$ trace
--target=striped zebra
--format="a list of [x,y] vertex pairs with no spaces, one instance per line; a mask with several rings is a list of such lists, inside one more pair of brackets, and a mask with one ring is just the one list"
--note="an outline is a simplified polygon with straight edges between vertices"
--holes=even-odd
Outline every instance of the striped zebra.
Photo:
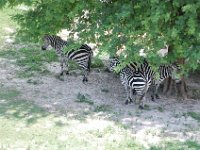
[[[146,61],[139,66],[137,63],[132,63],[123,68],[120,72],[120,78],[122,85],[124,85],[127,97],[126,96],[126,100],[125,104],[127,104],[132,101],[133,94],[135,94],[139,101],[139,108],[142,109],[144,108],[144,102],[146,98],[146,94],[152,82],[152,79],[154,75],[154,73],[151,69],[151,68]],[[115,67],[117,67],[120,63],[118,59],[116,58],[110,60],[110,71],[113,71]]]
[[65,53],[65,57],[66,69],[67,74],[68,72],[68,61],[71,60],[77,63],[81,69],[82,67],[83,71],[84,69],[83,82],[87,82],[88,80],[87,76],[90,71],[91,63],[91,58],[93,55],[93,53],[91,47],[86,44],[82,44],[84,45],[81,45],[81,47],[75,50],[73,49],[68,52]]
[[80,48],[76,49],[77,50],[73,49],[65,53],[64,54],[63,48],[68,45],[68,42],[62,39],[58,36],[52,35],[46,35],[43,37],[44,45],[42,46],[42,50],[46,50],[48,46],[49,46],[53,47],[56,51],[57,56],[58,55],[60,63],[61,68],[61,72],[60,75],[63,75],[64,73],[68,74],[68,64],[69,60],[75,61],[84,71],[83,83],[88,81],[87,77],[90,70],[91,62],[91,58],[93,54],[91,47],[86,44],[81,45]]
[[[120,78],[122,83],[125,87],[125,88],[127,95],[127,99],[125,103],[126,104],[127,104],[132,101],[131,97],[132,97],[133,92],[137,95],[139,96],[139,100],[141,105],[138,107],[143,108],[142,104],[144,103],[140,102],[144,99],[147,92],[150,86],[153,86],[153,93],[151,96],[153,102],[156,98],[154,97],[159,98],[158,93],[158,89],[160,85],[166,78],[171,77],[177,82],[179,82],[181,78],[177,78],[177,74],[180,69],[180,67],[176,64],[164,65],[160,65],[158,69],[159,76],[157,80],[155,76],[156,75],[155,73],[148,64],[149,63],[145,60],[140,66],[136,63],[131,63],[121,70],[120,74]],[[118,59],[114,58],[115,59],[111,59],[109,69],[111,71],[113,71],[115,67],[119,65],[120,63]]]
[[181,80],[178,74],[179,74],[179,73],[181,69],[179,65],[175,63],[171,63],[173,64],[165,65],[160,65],[157,72],[158,73],[158,77],[157,80],[155,76],[153,87],[154,86],[153,90],[153,94],[151,96],[152,101],[155,101],[155,99],[159,99],[158,90],[160,86],[161,82],[162,84],[163,82],[166,78],[170,77],[174,80],[175,80],[176,83],[179,83]]
[[50,35],[46,34],[45,36],[44,34],[43,41],[44,43],[41,48],[43,49],[41,50],[46,50],[48,46],[50,46],[56,50],[56,53],[59,59],[61,68],[61,72],[60,75],[63,75],[64,71],[64,67],[65,59],[64,55],[63,48],[68,45],[68,42],[62,39],[61,38],[61,37],[54,35]]

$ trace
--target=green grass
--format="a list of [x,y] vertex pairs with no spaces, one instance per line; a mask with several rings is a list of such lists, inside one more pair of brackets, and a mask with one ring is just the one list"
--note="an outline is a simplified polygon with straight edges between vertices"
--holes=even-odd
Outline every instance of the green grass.
[[28,78],[27,83],[35,85],[43,84],[43,82],[39,80],[29,79]]
[[199,123],[200,121],[200,113],[198,112],[189,112],[183,115],[185,116],[189,116],[198,121]]
[[[0,33],[0,43],[1,45],[4,44],[5,36],[10,35],[10,33],[5,29],[11,29],[15,30],[17,26],[17,25],[12,19],[11,21],[11,16],[14,14],[16,14],[16,9],[14,7],[13,9],[7,8],[2,9],[4,10],[0,10],[0,18],[1,22]],[[18,9],[17,11],[20,12]]]
[[157,106],[158,111],[160,112],[164,112],[164,108],[159,106],[158,108]]
[[149,149],[152,150],[199,150],[200,148],[200,143],[199,143],[195,141],[188,140],[184,142],[177,141],[171,142],[167,142],[160,144],[162,146],[153,146]]
[[[81,122],[78,118],[74,117],[70,117],[73,112],[68,112],[70,116],[68,118],[66,114],[56,114],[50,113],[45,110],[32,102],[27,100],[23,100],[20,98],[21,94],[19,91],[12,89],[5,88],[2,84],[0,87],[0,145],[1,149],[32,149],[30,150],[39,149],[51,149],[55,150],[78,149],[85,149],[89,150],[98,149],[114,150],[123,149],[129,150],[136,149],[143,149],[143,147],[137,144],[128,131],[122,128],[111,121],[105,120],[97,119],[90,117],[90,121]],[[80,114],[73,114],[76,115],[82,115]]]
[[107,112],[111,111],[111,106],[109,105],[104,104],[100,105],[97,105],[94,110],[94,112]]
[[77,98],[78,99],[74,102],[84,103],[88,103],[86,104],[92,105],[95,103],[86,96],[80,93],[78,93]]
[[13,90],[9,90],[2,88],[2,85],[0,88],[0,97],[1,99],[12,100],[12,99],[17,97],[18,95],[19,97],[20,92],[16,90],[11,89]]
[[[44,65],[45,63],[58,62],[58,58],[54,50],[44,51],[42,51],[39,47],[31,46],[29,48],[27,44],[27,48],[22,48],[18,50],[1,50],[0,53],[0,57],[10,59],[16,60],[16,62],[17,66],[21,67],[20,71],[17,72],[18,77],[22,78],[26,78],[34,76],[38,74],[43,75],[49,74],[49,72],[45,66]],[[101,60],[99,59],[95,59],[94,57],[94,62],[92,63],[92,67],[97,67],[102,68],[103,66],[103,64]],[[79,69],[78,65],[74,62],[73,61],[69,61],[69,71]]]
[[93,57],[92,59],[91,68],[103,68],[104,66],[104,65],[101,59],[97,57]]
[[54,62],[58,59],[54,51],[43,51],[38,48],[21,48],[23,49],[15,50],[4,50],[0,51],[0,57],[17,60],[16,61],[17,66],[21,67],[20,71],[17,72],[18,77],[24,78],[33,76],[37,74],[42,74],[42,75],[50,73],[44,65],[46,63]]

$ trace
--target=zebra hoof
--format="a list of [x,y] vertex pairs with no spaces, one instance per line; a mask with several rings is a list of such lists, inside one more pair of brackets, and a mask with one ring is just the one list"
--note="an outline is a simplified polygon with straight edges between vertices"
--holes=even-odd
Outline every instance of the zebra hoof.
[[88,79],[87,78],[83,78],[82,82],[83,80],[83,83],[88,82]]
[[64,73],[62,72],[61,71],[60,76],[63,76]]
[[129,99],[129,103],[133,103],[133,100],[131,99]]
[[69,75],[69,71],[64,72],[67,74],[65,75]]
[[151,96],[151,101],[155,102],[154,96]]
[[155,95],[156,99],[160,99],[160,98],[157,94]]
[[140,109],[144,109],[144,107],[140,105],[139,108]]
[[128,105],[129,101],[130,100],[126,100],[125,103],[125,105]]

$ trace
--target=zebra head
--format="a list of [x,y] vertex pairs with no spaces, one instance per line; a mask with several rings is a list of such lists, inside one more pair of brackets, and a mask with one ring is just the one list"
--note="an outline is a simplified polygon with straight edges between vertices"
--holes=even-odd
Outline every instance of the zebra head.
[[50,41],[51,35],[46,35],[48,34],[44,35],[43,40],[43,44],[41,48],[42,50],[46,50],[49,45],[50,45]]
[[110,72],[114,72],[116,67],[120,64],[119,59],[115,57],[111,58],[110,59],[108,69]]
[[171,65],[171,76],[173,80],[175,80],[176,83],[180,83],[181,81],[181,75],[180,71],[181,73],[181,69],[180,65],[176,64],[178,63],[174,63],[172,64]]

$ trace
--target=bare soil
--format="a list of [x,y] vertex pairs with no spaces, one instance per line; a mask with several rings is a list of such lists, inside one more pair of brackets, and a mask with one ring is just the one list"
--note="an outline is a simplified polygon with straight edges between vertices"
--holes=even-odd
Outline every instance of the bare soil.
[[[21,69],[13,64],[11,60],[4,59],[0,59],[0,83],[7,87],[13,88],[19,90],[21,93],[21,98],[29,101],[33,101],[38,105],[53,113],[63,113],[70,117],[81,116],[84,118],[98,117],[113,121],[115,123],[119,123],[131,131],[134,138],[143,145],[156,144],[166,139],[184,141],[189,139],[200,142],[200,122],[187,115],[188,112],[193,112],[200,113],[200,101],[191,99],[183,101],[179,101],[173,98],[168,98],[163,95],[160,99],[155,102],[147,101],[146,104],[146,109],[142,110],[138,109],[138,105],[133,104],[125,105],[125,97],[126,97],[124,89],[120,82],[119,78],[116,75],[102,71],[92,70],[89,76],[89,82],[85,84],[82,83],[82,76],[80,71],[76,71],[70,72],[70,75],[66,76],[63,81],[57,77],[60,70],[58,63],[47,64],[48,68],[51,73],[48,75],[22,79],[16,77],[16,71]],[[85,103],[80,103],[76,102],[78,93],[80,93],[85,95],[95,103],[91,105]],[[99,105],[105,108],[100,111],[95,111]],[[194,84],[199,86],[199,82]],[[150,99],[148,95],[148,99]]]

